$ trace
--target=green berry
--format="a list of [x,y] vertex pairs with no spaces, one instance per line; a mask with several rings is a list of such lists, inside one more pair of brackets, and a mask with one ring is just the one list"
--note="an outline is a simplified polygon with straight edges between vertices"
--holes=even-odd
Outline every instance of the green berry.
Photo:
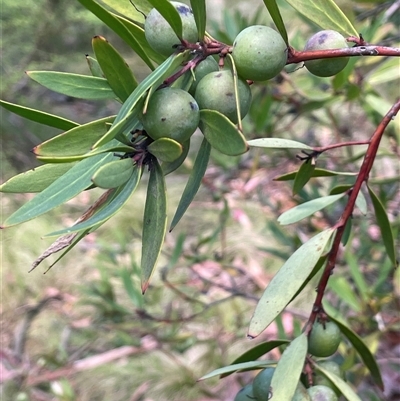
[[[339,33],[332,30],[325,30],[317,33],[308,40],[303,51],[312,51],[343,48],[347,48],[348,45],[344,37]],[[349,57],[338,57],[336,58],[328,58],[305,61],[305,67],[313,74],[320,77],[327,77],[335,75],[344,69],[349,61]]]
[[254,401],[253,389],[252,384],[249,384],[247,385],[241,389],[239,391],[236,395],[234,399],[234,401]]
[[[232,122],[237,123],[237,111],[235,97],[234,79],[231,70],[223,70],[208,74],[198,83],[195,94],[195,98],[198,104],[200,109],[209,109],[218,111],[228,117]],[[252,97],[250,88],[246,81],[239,78],[238,81],[238,94],[241,116],[242,119],[248,112],[251,104],[251,99]]]
[[[148,13],[144,26],[145,36],[150,46],[156,51],[167,56],[171,55],[175,50],[175,46],[181,43],[179,39],[171,27],[161,14],[154,8]],[[198,33],[192,10],[185,4],[178,2],[171,1],[181,17],[183,38],[184,39],[191,43],[196,43],[198,40]]]
[[310,387],[307,391],[310,396],[311,400],[312,401],[338,401],[338,399],[336,395],[333,390],[328,387],[320,385],[315,385],[317,386]]
[[196,129],[199,123],[200,117],[199,108],[194,98],[187,92],[180,89],[167,87],[156,91],[151,97],[149,101],[146,113],[141,115],[141,121],[145,130],[150,137],[155,140],[161,138],[170,138],[182,143],[189,139]]
[[296,388],[295,394],[294,395],[291,401],[310,401],[310,398],[305,387],[304,386],[301,382],[299,382]]
[[257,401],[264,401],[268,400],[270,392],[270,387],[275,368],[266,368],[259,372],[253,381],[253,392],[254,396]]
[[233,43],[232,55],[239,75],[243,78],[248,80],[261,81],[270,79],[276,76],[281,72],[287,61],[287,46],[280,34],[273,29],[266,26],[256,25],[247,28],[240,32]]
[[188,92],[194,95],[198,84],[201,80],[203,78],[210,73],[213,72],[219,71],[218,63],[216,61],[211,55],[204,60],[202,61],[195,67],[194,72],[194,80]]
[[319,357],[326,357],[330,356],[335,353],[340,343],[341,339],[341,333],[339,327],[333,322],[329,321],[323,322],[316,321],[313,326],[311,332],[309,336],[308,347],[308,352],[313,355]]
[[[318,362],[318,366],[319,366],[341,378],[343,378],[343,374],[338,363],[330,360],[323,360]],[[314,381],[314,384],[319,385],[323,385],[331,388],[338,395],[340,395],[340,392],[327,377],[317,371],[317,374]]]

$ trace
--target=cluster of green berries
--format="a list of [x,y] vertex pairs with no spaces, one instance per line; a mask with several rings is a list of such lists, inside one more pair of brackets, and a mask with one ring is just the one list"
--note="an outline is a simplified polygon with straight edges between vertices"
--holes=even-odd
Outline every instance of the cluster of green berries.
[[[236,90],[231,69],[220,69],[215,59],[211,56],[200,62],[194,70],[194,81],[189,90],[168,87],[157,90],[151,97],[146,110],[141,117],[143,127],[152,139],[171,138],[180,143],[187,141],[197,128],[200,118],[200,110],[208,109],[220,112],[234,123],[238,123],[237,103],[240,105],[240,119],[244,118],[250,109],[252,95],[248,81],[264,81],[275,77],[282,71],[287,62],[288,52],[286,43],[278,32],[268,26],[256,25],[246,28],[238,34],[233,44],[231,52],[238,75]],[[144,28],[147,41],[154,50],[166,56],[171,55],[181,43],[168,23],[157,10],[153,8],[146,18]],[[304,50],[316,50],[343,47],[347,46],[345,39],[335,31],[323,31],[313,36],[307,43]],[[183,39],[190,43],[197,43],[199,39],[194,17],[191,9],[186,4],[171,1],[181,17],[183,30]],[[334,75],[346,65],[348,59],[338,58],[339,59],[315,60],[305,62],[307,69],[315,75],[324,76]],[[235,88],[238,99],[236,103]]]
[[[309,337],[308,346],[308,352],[312,355],[318,357],[327,357],[332,355],[336,352],[341,340],[341,335],[338,327],[335,323],[330,321],[322,322],[317,321],[313,326]],[[318,373],[314,380],[314,385],[306,389],[302,382],[299,382],[294,395],[291,401],[338,401],[339,390],[324,376]],[[270,367],[262,370],[257,374],[252,382],[241,389],[237,394],[234,401],[266,401],[273,397],[273,389],[270,387],[275,368]],[[339,377],[343,377],[340,367],[337,363],[331,360],[323,360],[318,362],[319,366]]]

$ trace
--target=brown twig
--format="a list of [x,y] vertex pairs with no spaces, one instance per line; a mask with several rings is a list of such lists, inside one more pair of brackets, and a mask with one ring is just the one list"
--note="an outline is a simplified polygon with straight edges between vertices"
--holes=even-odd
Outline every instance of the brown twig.
[[331,249],[328,255],[327,263],[317,288],[317,294],[311,314],[305,328],[305,332],[309,333],[314,322],[319,314],[323,313],[322,301],[329,278],[332,273],[335,266],[338,253],[341,241],[345,228],[346,224],[352,215],[357,197],[363,183],[368,181],[369,175],[375,159],[383,133],[390,122],[397,114],[400,108],[400,100],[397,100],[383,119],[368,142],[369,144],[364,159],[354,186],[351,190],[347,204],[341,216],[338,221],[334,226],[336,233]]

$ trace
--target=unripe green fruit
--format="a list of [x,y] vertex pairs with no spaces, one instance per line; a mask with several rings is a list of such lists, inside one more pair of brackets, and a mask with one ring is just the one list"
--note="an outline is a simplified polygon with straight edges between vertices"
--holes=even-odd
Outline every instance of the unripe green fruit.
[[167,87],[156,91],[151,97],[149,101],[146,114],[140,116],[144,129],[151,138],[155,140],[161,138],[170,138],[182,143],[189,139],[196,129],[199,123],[200,117],[199,108],[194,98],[187,92],[180,89]]
[[236,395],[234,399],[234,401],[254,401],[254,398],[252,384],[249,384],[247,385],[241,389],[239,391]]
[[[312,51],[343,48],[347,48],[348,45],[344,37],[339,33],[332,30],[324,30],[313,35],[307,42],[303,51]],[[344,69],[349,61],[349,57],[339,57],[337,58],[329,58],[305,61],[305,67],[313,74],[320,77],[327,77],[335,75]]]
[[[161,14],[154,8],[149,13],[146,18],[144,26],[145,36],[150,46],[156,51],[167,56],[171,55],[175,50],[174,45],[179,45],[181,42],[171,27]],[[178,2],[171,1],[181,17],[183,31],[182,29],[183,39],[184,39],[191,43],[196,43],[198,40],[198,33],[192,10],[185,4]]]
[[270,392],[270,386],[275,369],[276,368],[266,368],[259,372],[253,381],[253,392],[254,396],[257,401],[263,401],[268,400],[268,396]]
[[338,401],[338,397],[336,395],[333,390],[328,387],[320,385],[310,387],[307,391],[310,396],[311,400],[312,401]]
[[291,401],[310,401],[310,398],[307,392],[307,390],[301,382],[299,382],[296,388],[295,394],[294,395]]
[[[198,104],[200,109],[209,109],[218,111],[228,117],[232,122],[237,123],[237,111],[235,97],[234,79],[231,70],[223,70],[208,74],[198,83],[195,94],[195,98]],[[238,95],[240,107],[241,119],[248,113],[251,103],[251,99],[252,97],[250,88],[246,81],[239,78],[238,81]]]
[[340,343],[341,339],[341,333],[339,327],[335,323],[331,321],[323,323],[316,321],[313,326],[309,337],[308,346],[308,352],[313,355],[319,357],[326,357],[330,356],[335,353]]
[[194,72],[194,80],[188,92],[194,95],[198,84],[201,80],[203,78],[210,73],[213,72],[219,71],[218,63],[216,61],[211,55],[204,60],[202,61],[195,67]]
[[261,81],[271,79],[281,72],[287,61],[287,46],[280,34],[273,29],[266,26],[258,25],[247,27],[238,34],[233,44],[232,55],[239,75],[243,78],[248,80]]
[[[330,360],[319,361],[317,365],[341,378],[343,378],[343,374],[338,363]],[[314,382],[315,385],[323,385],[330,388],[339,396],[340,392],[327,377],[323,376],[322,373],[317,372]]]

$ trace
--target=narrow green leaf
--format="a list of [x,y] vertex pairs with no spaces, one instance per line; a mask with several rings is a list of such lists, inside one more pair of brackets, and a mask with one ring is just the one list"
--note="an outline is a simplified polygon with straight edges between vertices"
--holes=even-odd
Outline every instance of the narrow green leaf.
[[143,222],[142,243],[141,272],[142,284],[141,286],[143,294],[148,289],[150,279],[155,269],[156,265],[163,243],[166,231],[167,217],[167,208],[166,189],[164,175],[160,166],[155,158],[150,172],[150,176],[148,184]]
[[53,91],[72,97],[91,100],[106,99],[114,99],[116,96],[109,85],[106,79],[90,76],[69,73],[52,71],[28,71],[26,72],[29,77],[43,86]]
[[0,105],[4,108],[20,116],[35,122],[63,130],[68,130],[73,128],[79,126],[79,124],[75,122],[71,121],[55,115],[50,114],[37,110],[11,103],[5,101],[0,99]]
[[298,194],[301,190],[303,188],[313,175],[315,168],[315,164],[314,162],[313,164],[311,160],[306,160],[301,166],[296,175],[293,185],[293,195]]
[[91,151],[92,145],[108,131],[108,123],[114,122],[115,116],[110,116],[98,120],[92,121],[86,124],[80,125],[50,139],[33,148],[33,152],[36,156],[46,158],[64,158],[67,160],[69,156],[76,156],[83,155]]
[[182,21],[180,16],[173,4],[166,0],[148,0],[159,12],[169,24],[175,33],[180,40],[182,37]]
[[136,39],[120,20],[113,14],[107,10],[95,1],[93,0],[78,0],[82,5],[102,21],[120,37],[136,52],[149,67],[153,71],[154,67],[151,61]]
[[101,2],[114,10],[118,13],[126,17],[143,24],[145,20],[145,16],[150,12],[153,7],[147,0],[134,0],[135,8],[129,0],[101,0]]
[[383,390],[384,386],[381,375],[379,367],[374,357],[369,349],[360,337],[340,320],[338,320],[329,315],[329,319],[335,322],[339,326],[340,330],[344,336],[348,339],[358,353],[367,368],[370,372],[373,379],[380,389]]
[[279,360],[272,378],[271,385],[273,395],[277,400],[284,401],[291,401],[294,395],[304,364],[307,353],[307,349],[308,343],[306,334],[302,333],[301,335],[293,340],[285,350]]
[[95,171],[103,164],[111,160],[114,156],[110,154],[105,155],[101,154],[81,161],[75,165],[59,178],[32,199],[26,203],[9,217],[2,226],[3,228],[19,224],[37,217],[68,201],[87,188],[92,185],[91,178]]
[[[346,176],[355,176],[356,174],[357,173],[342,172],[338,172],[319,168],[315,168],[312,173],[312,177],[328,177],[341,175]],[[281,175],[275,178],[274,177],[274,181],[285,181],[294,180],[296,177],[298,170],[292,172]]]
[[328,286],[335,292],[340,299],[346,303],[355,311],[359,313],[362,311],[362,306],[358,297],[353,288],[350,284],[347,278],[342,276],[334,275],[329,280]]
[[91,72],[94,77],[105,78],[100,66],[97,60],[94,58],[90,56],[86,55],[86,60],[88,64],[89,68]]
[[[273,349],[290,342],[287,340],[273,340],[271,341],[263,342],[252,348],[247,351],[233,361],[231,365],[236,365],[243,362],[254,361],[260,357],[264,355]],[[226,377],[234,373],[233,371],[222,374],[220,378]]]
[[355,392],[350,385],[343,380],[343,379],[329,371],[325,369],[317,364],[315,364],[316,369],[329,379],[342,394],[348,401],[362,401],[362,400]]
[[384,207],[382,203],[372,189],[368,185],[368,190],[372,201],[375,212],[376,220],[381,232],[382,240],[384,244],[387,253],[394,266],[398,266],[398,262],[396,259],[396,253],[393,232],[386,212]]
[[358,290],[361,295],[362,299],[367,303],[369,298],[370,289],[364,277],[364,273],[361,271],[357,256],[350,252],[347,248],[344,257],[345,255],[345,260],[355,284],[356,284]]
[[137,122],[136,116],[138,115],[140,103],[148,90],[152,87],[157,87],[183,63],[189,57],[189,52],[184,52],[171,56],[155,70],[144,79],[132,93],[122,106],[112,126],[109,130],[94,146],[95,149],[105,144],[114,138],[115,136],[124,131],[130,131]]
[[264,0],[264,3],[268,10],[270,14],[272,19],[281,35],[287,45],[289,45],[287,33],[280,11],[276,3],[276,0]]
[[368,209],[368,207],[367,202],[362,192],[360,191],[357,196],[356,201],[356,205],[357,207],[363,215],[367,215]]
[[262,369],[276,364],[276,361],[268,360],[263,360],[261,361],[251,361],[240,363],[233,365],[229,365],[225,367],[219,368],[201,377],[196,381],[201,381],[217,376],[229,374],[239,371]]
[[100,36],[95,36],[92,40],[92,45],[94,53],[107,81],[114,92],[120,100],[125,101],[138,85],[137,81],[127,63],[116,49],[104,38]]
[[249,329],[248,336],[252,338],[257,337],[284,309],[310,274],[323,253],[328,242],[335,231],[334,229],[328,229],[318,234],[305,243],[289,258],[270,282],[257,305],[251,320]]
[[251,140],[247,142],[250,147],[274,148],[289,149],[297,149],[314,150],[310,146],[296,141],[286,139],[278,138],[261,138],[257,139]]
[[342,193],[337,195],[331,195],[315,199],[312,200],[299,205],[285,212],[279,216],[278,220],[282,225],[291,224],[297,222],[334,203],[344,196],[346,194]]
[[200,186],[206,170],[208,163],[211,150],[211,146],[208,141],[204,138],[196,158],[193,168],[186,185],[181,198],[174,216],[170,228],[170,232],[176,226],[184,214],[194,198]]
[[11,178],[0,186],[0,192],[11,193],[32,193],[41,192],[51,184],[58,178],[64,174],[77,163],[64,163],[62,164],[45,164],[17,175]]
[[194,16],[198,32],[198,36],[200,40],[205,37],[206,21],[206,4],[205,0],[191,0],[190,3]]
[[118,273],[121,278],[126,292],[135,307],[142,308],[144,303],[142,294],[140,292],[133,282],[132,274],[131,270],[125,267],[122,267],[122,268],[118,270]]
[[92,178],[93,183],[98,187],[105,189],[116,188],[124,184],[128,181],[132,174],[134,169],[133,162],[131,158],[124,158],[126,159],[115,160],[108,163],[100,167],[96,172]]
[[302,284],[298,290],[294,295],[290,301],[289,303],[293,301],[303,290],[308,284],[323,267],[325,267],[325,263],[328,256],[324,255],[322,256],[321,256],[316,264],[307,278]]
[[[125,26],[141,47],[148,58],[151,64],[151,60],[155,61],[158,65],[165,61],[167,57],[159,53],[152,49],[146,39],[144,30],[141,26],[137,24],[132,21],[120,16],[114,16]],[[154,67],[150,69],[154,71]]]
[[168,138],[159,138],[153,142],[147,147],[148,151],[156,157],[161,161],[166,162],[173,162],[181,156],[182,152],[182,145],[176,141],[172,139]]
[[352,218],[349,218],[346,223],[344,231],[341,239],[341,243],[342,243],[345,247],[350,237],[351,232],[352,228]]
[[165,175],[169,174],[174,171],[182,165],[188,154],[190,146],[190,139],[189,139],[181,145],[182,147],[182,152],[180,156],[175,160],[171,162],[167,162],[162,164],[162,168]]
[[333,0],[286,0],[291,6],[304,16],[324,29],[330,29],[338,31],[345,35],[352,35],[358,37],[358,32],[346,16],[336,4]]
[[206,109],[200,111],[200,122],[199,127],[205,137],[212,147],[224,154],[232,156],[242,154],[248,151],[248,146],[243,135],[231,121],[224,115],[214,110],[204,110]]
[[115,191],[115,193],[105,205],[101,209],[88,219],[72,226],[68,228],[47,234],[46,237],[49,237],[63,235],[90,229],[103,224],[112,217],[124,206],[138,186],[142,173],[142,169],[138,168],[135,168],[128,181]]

